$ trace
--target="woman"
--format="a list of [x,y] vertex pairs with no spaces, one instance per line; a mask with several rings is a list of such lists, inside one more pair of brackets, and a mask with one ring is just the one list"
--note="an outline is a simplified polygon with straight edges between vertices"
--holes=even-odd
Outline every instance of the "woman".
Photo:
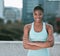
[[25,25],[24,30],[23,43],[23,45],[25,49],[29,49],[28,54],[27,56],[49,56],[49,52],[47,51],[50,51],[46,48],[52,47],[54,44],[53,31],[53,27],[49,24],[46,23],[42,21],[44,11],[42,7],[38,6],[37,5],[34,9],[33,13],[34,21],[33,23]]

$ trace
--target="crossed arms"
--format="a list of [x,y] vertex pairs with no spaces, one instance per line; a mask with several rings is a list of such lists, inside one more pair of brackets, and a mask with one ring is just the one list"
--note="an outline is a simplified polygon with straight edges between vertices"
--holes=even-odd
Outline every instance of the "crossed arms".
[[24,30],[23,41],[23,45],[25,49],[30,49],[35,50],[43,48],[48,48],[53,46],[54,44],[54,43],[53,30],[52,26],[47,24],[46,28],[47,27],[48,34],[48,38],[47,41],[43,42],[44,41],[36,41],[30,42],[28,37],[29,33],[29,32],[31,25],[26,25],[24,28]]

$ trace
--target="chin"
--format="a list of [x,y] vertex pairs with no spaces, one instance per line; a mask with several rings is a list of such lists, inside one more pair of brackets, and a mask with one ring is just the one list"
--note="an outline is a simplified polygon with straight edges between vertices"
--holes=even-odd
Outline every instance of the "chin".
[[40,21],[36,21],[34,22],[40,23]]

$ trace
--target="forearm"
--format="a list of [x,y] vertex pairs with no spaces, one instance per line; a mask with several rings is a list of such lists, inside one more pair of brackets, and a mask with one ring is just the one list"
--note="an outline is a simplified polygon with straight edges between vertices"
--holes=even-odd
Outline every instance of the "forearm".
[[25,44],[24,47],[26,49],[35,50],[40,49],[40,47],[35,45]]
[[35,45],[40,47],[41,48],[47,48],[53,46],[53,43],[52,43],[48,41],[45,42],[41,41],[43,42],[39,41],[41,42],[37,41],[36,43],[36,41],[28,44],[33,45]]
[[46,48],[51,47],[51,43],[48,41],[45,42],[35,43],[37,47],[38,46],[42,48]]

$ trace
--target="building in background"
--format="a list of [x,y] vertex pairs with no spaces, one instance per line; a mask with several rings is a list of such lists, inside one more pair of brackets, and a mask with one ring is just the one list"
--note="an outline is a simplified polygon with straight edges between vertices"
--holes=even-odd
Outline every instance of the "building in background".
[[25,23],[31,23],[33,20],[33,8],[39,4],[39,1],[37,0],[25,0],[27,1],[23,0],[23,8],[22,13],[23,11],[22,16],[22,21]]
[[5,20],[12,20],[12,21],[16,20],[20,20],[20,10],[18,8],[10,7],[5,7],[4,10],[4,14]]
[[44,21],[51,20],[51,19],[54,20],[55,18],[55,16],[56,18],[58,14],[60,16],[59,12],[60,14],[60,1],[56,1],[48,0],[33,0],[29,1],[31,0],[25,0],[27,1],[23,0],[23,7],[22,20],[24,23],[29,23],[33,21],[33,16],[32,11],[33,13],[33,8],[38,5],[41,5],[44,9]]
[[8,20],[13,20],[11,21],[17,20],[21,20],[22,16],[22,9],[13,7],[5,7],[4,2],[4,0],[0,0],[0,19],[4,19],[4,23],[5,22]]
[[3,14],[4,10],[4,0],[0,0],[0,18],[4,18]]

